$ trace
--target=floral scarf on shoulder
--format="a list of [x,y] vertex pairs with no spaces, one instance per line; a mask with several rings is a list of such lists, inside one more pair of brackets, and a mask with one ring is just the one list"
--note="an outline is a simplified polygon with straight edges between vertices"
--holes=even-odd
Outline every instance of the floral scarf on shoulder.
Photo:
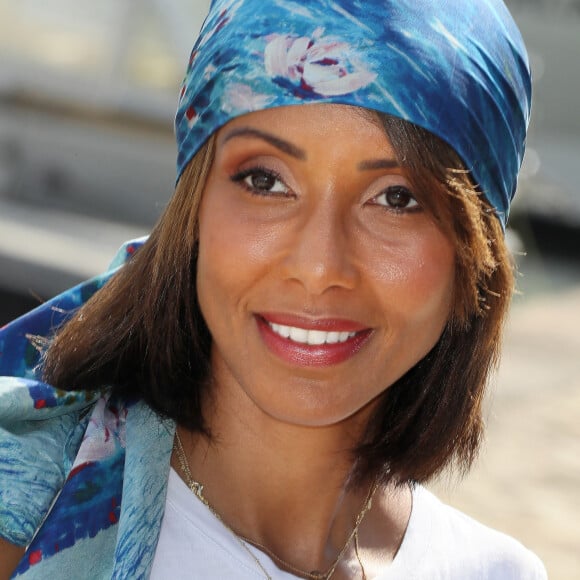
[[71,289],[0,329],[0,537],[28,548],[15,573],[15,578],[64,579],[147,578],[153,558],[163,512],[174,426],[172,422],[161,419],[143,403],[115,400],[108,392],[60,391],[41,381],[38,372],[41,351],[55,329],[102,287],[143,241],[125,244],[107,273]]

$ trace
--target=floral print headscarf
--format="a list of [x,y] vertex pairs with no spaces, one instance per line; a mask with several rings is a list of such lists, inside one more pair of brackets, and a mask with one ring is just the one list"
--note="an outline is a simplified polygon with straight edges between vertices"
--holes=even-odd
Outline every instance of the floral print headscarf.
[[530,110],[531,80],[527,54],[519,31],[502,0],[286,0],[214,0],[190,59],[176,118],[176,134],[178,146],[178,177],[209,136],[228,121],[246,113],[274,107],[315,103],[337,103],[355,105],[393,115],[421,126],[448,142],[458,153],[505,226],[523,156]]

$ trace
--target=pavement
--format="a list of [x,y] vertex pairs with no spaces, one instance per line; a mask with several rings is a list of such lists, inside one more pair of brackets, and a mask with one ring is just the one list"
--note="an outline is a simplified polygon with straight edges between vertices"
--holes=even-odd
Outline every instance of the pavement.
[[525,259],[521,264],[523,294],[515,300],[506,330],[504,350],[500,369],[491,386],[487,407],[487,440],[479,461],[468,477],[460,483],[448,476],[433,486],[440,497],[484,523],[514,536],[540,556],[546,565],[550,580],[572,580],[580,577],[580,268]]

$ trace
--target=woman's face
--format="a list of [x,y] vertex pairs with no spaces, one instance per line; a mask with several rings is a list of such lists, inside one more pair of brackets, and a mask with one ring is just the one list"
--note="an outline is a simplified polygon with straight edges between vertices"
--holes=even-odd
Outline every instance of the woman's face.
[[230,395],[277,420],[301,425],[320,426],[341,422],[366,408],[386,389],[429,352],[438,339],[449,316],[454,282],[454,247],[416,200],[408,177],[398,163],[390,141],[378,122],[354,107],[318,104],[261,111],[235,119],[218,132],[215,158],[201,202],[197,282],[200,307],[213,338],[212,359],[214,383],[221,396]]

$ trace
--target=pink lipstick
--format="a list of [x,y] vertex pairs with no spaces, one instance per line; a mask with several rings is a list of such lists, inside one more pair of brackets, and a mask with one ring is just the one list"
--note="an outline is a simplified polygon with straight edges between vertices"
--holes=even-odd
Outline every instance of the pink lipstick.
[[319,367],[335,365],[345,361],[356,354],[372,334],[372,329],[353,321],[342,319],[310,319],[292,315],[276,313],[263,313],[256,316],[257,325],[263,340],[270,351],[289,364],[306,367]]

